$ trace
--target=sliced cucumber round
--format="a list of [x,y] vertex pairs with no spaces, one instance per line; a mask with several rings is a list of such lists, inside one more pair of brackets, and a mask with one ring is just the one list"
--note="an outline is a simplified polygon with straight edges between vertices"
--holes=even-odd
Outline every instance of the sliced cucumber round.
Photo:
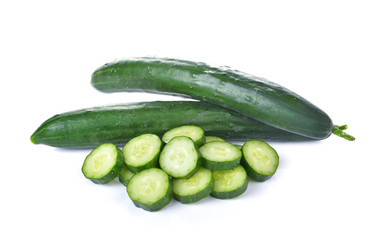
[[200,148],[200,152],[203,158],[203,166],[211,170],[229,170],[233,169],[240,164],[240,159],[241,161],[242,154],[241,150],[232,144],[224,141],[214,141],[205,144]]
[[196,202],[200,200],[209,196],[213,189],[214,185],[214,180],[211,171],[202,167],[201,167],[198,172],[189,178],[185,179],[172,179],[173,189],[173,195],[175,199],[183,203],[191,203]]
[[205,137],[204,130],[200,127],[192,125],[185,125],[183,126],[177,127],[170,130],[164,133],[161,140],[167,143],[172,139],[177,136],[185,136],[189,137],[194,141],[197,146],[202,146],[205,142]]
[[130,171],[125,164],[119,174],[119,181],[125,186],[127,186],[129,181],[132,177],[134,175],[136,175]]
[[130,198],[136,206],[148,211],[157,211],[161,209],[169,204],[172,198],[172,186],[171,181],[169,177],[165,172],[160,169],[156,168],[149,168],[138,173],[133,176],[130,180],[127,186],[127,192]]
[[104,184],[109,182],[115,179],[118,175],[122,168],[124,164],[124,157],[122,151],[113,144],[111,143],[105,143],[92,150],[85,160],[82,167],[82,172],[85,177],[98,184]]
[[211,196],[221,199],[225,199],[234,198],[240,195],[246,191],[248,184],[247,178],[247,174],[244,168],[240,165],[235,168],[235,169],[231,170],[221,171],[213,171],[214,183],[214,188],[212,192],[211,191]]
[[148,168],[157,167],[159,155],[162,147],[162,143],[160,139],[157,135],[153,134],[144,134],[130,140],[124,147],[122,150],[125,158],[125,162],[128,168],[131,172],[136,173]]
[[205,138],[206,142],[205,140],[206,143],[214,141],[226,141],[224,139],[216,136],[206,136]]
[[242,148],[243,156],[241,163],[245,168],[249,177],[257,181],[265,181],[272,177],[275,173],[278,167],[279,163],[279,157],[275,149],[265,142],[261,141],[254,140],[250,141],[246,141]]
[[199,151],[196,145],[192,139],[188,137],[184,136],[178,136],[170,140],[165,146],[161,152],[160,156],[159,161],[160,166],[166,173],[175,178],[188,178],[194,175],[199,169],[201,165],[201,156]]

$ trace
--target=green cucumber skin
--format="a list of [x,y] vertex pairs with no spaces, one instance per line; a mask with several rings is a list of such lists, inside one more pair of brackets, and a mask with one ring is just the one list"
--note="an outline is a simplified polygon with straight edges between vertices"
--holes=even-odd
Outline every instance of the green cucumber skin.
[[[117,154],[117,158],[116,163],[110,172],[106,175],[99,179],[88,178],[94,183],[99,184],[106,184],[112,181],[119,176],[119,174],[123,167],[125,163],[124,162],[124,158],[123,153],[120,149],[116,148]],[[84,173],[83,169],[82,172]]]
[[202,63],[174,59],[154,58],[136,58],[118,61],[106,64],[93,72],[91,83],[97,89],[104,92],[147,92],[187,97],[207,102],[233,110],[277,128],[300,135],[316,139],[325,139],[331,135],[333,127],[330,117],[320,109],[302,97],[281,86],[261,78],[227,68],[220,68],[212,67]]
[[211,193],[213,189],[214,185],[214,180],[213,175],[210,182],[210,183],[206,188],[199,192],[194,195],[190,196],[183,196],[178,194],[173,191],[173,198],[180,202],[186,204],[197,202],[209,196]]
[[203,158],[202,159],[202,166],[210,170],[215,170],[220,171],[227,170],[231,170],[240,165],[240,162],[241,158],[232,161],[220,162],[213,161]]
[[55,147],[68,148],[94,148],[105,142],[110,142],[118,146],[122,146],[131,139],[145,133],[150,133],[155,134],[161,137],[166,131],[179,126],[187,124],[196,125],[202,127],[206,134],[234,140],[245,140],[254,139],[284,141],[299,141],[314,140],[302,136],[283,131],[251,119],[232,111],[203,102],[185,101],[157,101],[153,102],[132,103],[120,105],[104,106],[73,111],[56,115],[50,118],[41,124],[31,136],[31,141],[36,144],[43,144]]

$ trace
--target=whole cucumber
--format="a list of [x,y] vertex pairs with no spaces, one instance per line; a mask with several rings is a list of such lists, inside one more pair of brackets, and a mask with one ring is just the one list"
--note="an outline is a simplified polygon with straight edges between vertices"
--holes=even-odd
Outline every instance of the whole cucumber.
[[98,146],[103,143],[112,143],[122,147],[131,139],[145,133],[152,133],[161,136],[168,130],[183,125],[197,125],[204,129],[206,134],[233,140],[244,140],[257,139],[291,141],[301,141],[310,139],[302,136],[283,131],[259,122],[232,111],[203,102],[191,101],[158,101],[152,102],[131,103],[127,104],[98,107],[79,110],[56,115],[45,121],[40,126],[31,136],[31,141],[36,144],[43,144],[56,147],[69,148],[93,148]]
[[271,126],[279,129],[314,139],[325,139],[338,130],[326,113],[299,95],[279,85],[258,77],[228,68],[213,67],[206,64],[182,60],[159,58],[135,58],[108,63],[97,69],[92,75],[91,83],[97,89],[104,92],[117,92],[121,91],[132,92],[147,92],[174,95],[196,99],[217,105],[237,112]]

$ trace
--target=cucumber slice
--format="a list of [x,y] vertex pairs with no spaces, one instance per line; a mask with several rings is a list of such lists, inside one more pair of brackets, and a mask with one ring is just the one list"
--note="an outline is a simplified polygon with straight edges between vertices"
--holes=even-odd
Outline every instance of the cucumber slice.
[[214,185],[214,180],[211,171],[202,167],[201,167],[198,172],[191,177],[186,179],[172,179],[173,189],[173,195],[175,199],[183,203],[191,203],[196,202],[210,195],[213,189]]
[[212,192],[211,191],[211,196],[221,199],[225,199],[234,198],[240,195],[246,191],[248,184],[247,178],[247,174],[244,168],[240,165],[235,168],[235,169],[231,170],[221,171],[213,171],[214,183],[214,188]]
[[189,137],[194,141],[197,146],[202,146],[205,142],[205,137],[204,130],[200,127],[192,125],[186,125],[178,127],[177,127],[170,130],[164,133],[161,140],[167,143],[173,138],[177,136],[185,136]]
[[201,156],[199,151],[196,145],[192,139],[188,137],[184,136],[178,136],[170,140],[165,146],[161,152],[160,156],[159,161],[160,166],[166,173],[175,178],[187,178],[193,176],[199,169],[201,165]]
[[127,186],[129,181],[135,174],[130,171],[126,166],[125,164],[119,174],[119,181],[125,186]]
[[144,134],[130,140],[124,147],[122,150],[125,158],[125,162],[128,168],[131,172],[136,173],[148,168],[157,167],[158,160],[160,152],[162,147],[162,143],[160,139],[157,135],[153,134]]
[[206,135],[205,140],[206,143],[214,141],[226,141],[224,139],[216,136],[207,136]]
[[156,168],[149,168],[138,173],[133,176],[130,180],[127,186],[127,192],[130,198],[136,206],[148,211],[157,211],[161,209],[169,204],[172,198],[172,185],[169,176],[165,172],[160,169]]
[[249,176],[253,179],[257,181],[265,181],[272,177],[275,173],[278,167],[279,163],[279,157],[275,149],[265,142],[261,141],[254,140],[250,141],[246,141],[242,148],[243,156],[241,163],[245,168]]
[[118,175],[122,168],[124,164],[124,157],[122,151],[113,144],[111,143],[105,143],[92,150],[90,154],[86,158],[83,164],[82,168],[82,172],[85,177],[98,184],[104,184],[109,182],[115,179]]
[[242,155],[242,151],[232,144],[224,141],[224,142],[219,141],[210,142],[205,144],[200,148],[200,152],[203,158],[203,166],[211,170],[230,170],[234,168],[239,165]]

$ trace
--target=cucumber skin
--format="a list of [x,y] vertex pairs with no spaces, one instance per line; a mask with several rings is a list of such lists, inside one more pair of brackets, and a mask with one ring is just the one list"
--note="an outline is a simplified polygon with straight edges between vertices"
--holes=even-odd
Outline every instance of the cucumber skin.
[[105,92],[147,92],[172,95],[191,98],[207,102],[233,110],[277,128],[300,135],[316,139],[325,139],[331,135],[333,127],[332,121],[326,113],[302,97],[281,86],[261,78],[227,68],[217,68],[201,63],[174,59],[154,58],[135,58],[108,63],[93,72],[91,82],[96,89]]
[[[124,158],[123,153],[117,146],[116,148],[117,154],[117,158],[116,163],[113,167],[111,171],[106,175],[99,179],[87,178],[90,180],[94,183],[99,184],[104,184],[108,183],[112,181],[119,176],[119,174],[123,167],[125,163],[124,162]],[[84,173],[83,169],[82,167],[82,171],[85,177],[86,177]],[[89,155],[86,157],[89,157],[90,153]],[[95,150],[94,148],[93,152]]]
[[203,102],[191,101],[156,101],[152,102],[131,103],[120,105],[105,106],[83,109],[64,113],[53,116],[41,124],[32,135],[30,139],[35,144],[45,144],[53,147],[68,148],[94,148],[103,143],[109,142],[122,147],[131,139],[145,133],[150,133],[155,134],[161,137],[166,131],[179,126],[187,124],[196,125],[202,127],[206,134],[234,140],[246,140],[253,139],[283,141],[301,141],[314,140],[305,137],[280,130],[246,117],[238,113]]

